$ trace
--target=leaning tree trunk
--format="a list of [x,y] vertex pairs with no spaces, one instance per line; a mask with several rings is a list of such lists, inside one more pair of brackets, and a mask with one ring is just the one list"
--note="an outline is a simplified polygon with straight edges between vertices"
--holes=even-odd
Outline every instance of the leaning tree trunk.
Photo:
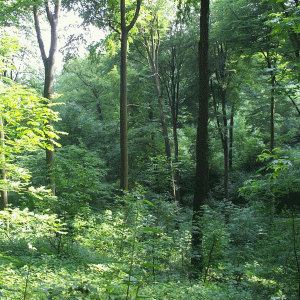
[[[196,170],[195,187],[193,205],[193,221],[194,225],[199,225],[199,221],[203,220],[204,212],[204,207],[209,189],[208,149],[208,111],[209,89],[209,77],[208,60],[209,56],[208,52],[209,48],[209,0],[201,0],[200,30],[199,53],[199,84],[200,88],[199,101],[199,112],[196,147]],[[203,248],[202,250],[203,234],[201,229],[199,226],[198,230],[193,230],[191,248],[192,248],[191,265],[193,270],[192,277],[198,278],[203,269],[204,265]]]

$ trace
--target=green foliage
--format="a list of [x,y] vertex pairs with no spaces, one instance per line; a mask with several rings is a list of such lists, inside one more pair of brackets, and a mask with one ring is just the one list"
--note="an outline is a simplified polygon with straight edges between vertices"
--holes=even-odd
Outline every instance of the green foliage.
[[12,60],[12,56],[20,49],[20,46],[18,41],[16,37],[11,37],[10,33],[0,28],[0,72],[7,72],[11,71],[14,67]]
[[103,207],[110,196],[110,188],[105,180],[108,171],[104,163],[99,156],[99,152],[94,151],[90,151],[82,144],[78,146],[66,146],[56,152],[55,175],[56,173],[56,186],[58,199],[56,209],[60,212],[64,211],[70,215],[74,215],[84,207],[91,205],[98,208]]
[[1,166],[6,168],[6,178],[1,177],[0,181],[1,189],[11,191],[19,192],[27,189],[30,182],[30,175],[26,169],[20,168],[17,162],[20,154],[26,152],[26,153],[34,151],[40,148],[48,148],[50,147],[46,140],[51,137],[54,144],[60,146],[54,139],[58,139],[58,133],[47,126],[46,125],[49,119],[57,122],[58,116],[51,108],[48,104],[45,99],[37,95],[35,91],[24,86],[19,85],[6,78],[2,78],[0,82],[0,116],[1,124],[0,131],[4,137],[0,144],[1,162]]
[[268,197],[287,195],[292,192],[299,192],[298,185],[298,167],[299,163],[298,152],[290,149],[282,150],[276,148],[272,154],[267,151],[263,152],[258,158],[258,160],[265,162],[265,167],[260,170],[263,174],[258,174],[255,178],[248,180],[240,191],[245,198],[251,200],[253,199],[262,200],[264,195]]
[[[291,298],[295,297],[297,289],[297,274],[293,252],[293,242],[292,219],[279,219],[275,221],[273,235],[268,235],[268,228],[258,203],[247,208],[239,208],[233,205],[227,206],[221,205],[213,209],[207,207],[203,227],[204,236],[205,270],[201,282],[191,282],[187,279],[190,256],[191,212],[177,209],[173,203],[167,203],[164,199],[150,196],[140,187],[119,199],[125,206],[115,207],[100,214],[80,212],[70,224],[63,224],[55,215],[37,214],[24,210],[14,209],[0,213],[1,262],[0,271],[1,276],[0,287],[0,294],[7,299],[14,299],[26,295],[27,299],[116,299],[200,299],[212,300],[217,299],[268,299],[272,297]],[[230,224],[225,226],[224,210],[230,213]],[[300,222],[294,219],[295,235],[299,234]]]
[[[136,28],[132,30],[129,39],[128,89],[130,185],[137,187],[121,196],[115,195],[120,163],[118,142],[119,134],[119,53],[120,9],[118,1],[61,1],[65,7],[72,6],[84,17],[85,24],[115,27],[104,43],[95,44],[93,58],[76,58],[67,62],[55,85],[65,104],[57,107],[63,121],[54,125],[56,130],[69,132],[60,139],[63,148],[55,149],[56,197],[52,197],[41,185],[45,182],[44,150],[47,138],[57,138],[44,125],[49,117],[58,120],[58,115],[34,91],[1,77],[0,114],[4,124],[1,128],[5,135],[5,140],[0,147],[2,168],[5,161],[7,180],[1,179],[0,188],[9,190],[10,203],[20,208],[0,211],[0,299],[171,299],[297,299],[299,283],[299,218],[296,207],[279,209],[285,212],[278,217],[275,210],[280,197],[299,192],[299,122],[296,109],[299,86],[299,65],[295,53],[295,42],[299,41],[299,9],[294,1],[272,0],[268,1],[222,0],[211,1],[211,45],[217,41],[228,47],[232,63],[220,71],[230,74],[230,86],[227,91],[228,100],[235,105],[233,132],[233,169],[230,174],[229,184],[231,201],[236,201],[238,191],[247,202],[243,207],[221,201],[223,189],[219,183],[223,169],[223,155],[213,113],[210,117],[210,170],[212,190],[201,225],[203,236],[204,270],[197,282],[189,278],[191,252],[192,212],[189,208],[194,191],[196,123],[198,110],[197,101],[199,92],[198,71],[199,1],[179,1],[179,16],[173,24],[175,10],[173,1],[144,1]],[[171,201],[170,162],[162,155],[164,147],[152,78],[149,74],[142,33],[154,38],[147,41],[161,47],[159,75],[162,80],[162,98],[167,104],[169,88],[174,88],[172,74],[181,79],[178,88],[178,118],[179,162],[173,165],[174,170],[180,170],[182,203],[189,205],[180,207]],[[19,42],[2,28],[0,39],[0,70],[4,78],[15,70],[15,56],[20,49]],[[16,22],[19,15],[24,15],[33,1],[14,0],[0,3],[0,24]],[[270,133],[269,106],[271,91],[269,81],[271,71],[276,75],[275,96],[276,103],[275,122],[276,146],[283,148],[270,153],[262,150],[267,147]],[[126,1],[127,24],[132,19],[137,1]],[[31,74],[20,74],[21,81],[37,84]],[[212,73],[223,59],[219,54],[212,62]],[[171,125],[171,112],[165,108],[166,121]],[[172,73],[172,58],[176,63],[176,72]],[[225,216],[229,214],[229,224],[225,223]],[[259,168],[257,175],[249,177]],[[32,54],[26,53],[23,61]],[[225,81],[218,88],[224,88]]]
[[42,189],[38,188],[44,181],[45,171],[44,154],[40,152],[34,155],[28,156],[22,159],[22,164],[27,166],[31,171],[33,179],[32,183],[36,188],[31,187],[33,196],[26,194],[14,204],[20,205],[41,211],[44,211],[50,208],[58,214],[68,217],[74,217],[79,211],[89,211],[91,205],[94,209],[103,209],[111,199],[112,195],[112,191],[116,186],[113,184],[108,184],[106,178],[108,170],[105,164],[101,158],[98,151],[90,151],[82,142],[78,146],[72,145],[56,149],[55,162],[53,169],[56,179],[56,197],[41,195]]

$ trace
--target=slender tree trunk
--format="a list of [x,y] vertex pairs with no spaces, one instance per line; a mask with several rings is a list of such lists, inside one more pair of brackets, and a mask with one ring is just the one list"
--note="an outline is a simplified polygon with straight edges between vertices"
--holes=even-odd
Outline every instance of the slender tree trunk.
[[275,107],[275,76],[272,70],[271,73],[271,90],[270,109],[270,150],[271,152],[274,150],[275,146],[275,127],[274,123]]
[[[0,117],[0,140],[2,151],[0,159],[1,164],[0,169],[1,179],[4,184],[6,180],[6,176],[5,157],[4,151],[5,143],[5,139],[4,126],[2,117]],[[0,210],[3,210],[7,207],[8,203],[8,198],[7,191],[3,189],[2,191],[1,189],[1,195]]]
[[158,102],[160,117],[160,118],[162,129],[165,145],[165,152],[168,159],[171,159],[171,151],[170,142],[168,134],[168,128],[166,120],[164,113],[163,104],[160,86],[159,77],[158,73],[156,72],[154,75],[155,84]]
[[120,189],[123,191],[128,189],[128,144],[127,121],[127,51],[128,35],[130,30],[132,29],[136,22],[138,17],[142,0],[137,0],[135,14],[127,27],[126,22],[126,5],[125,0],[120,0],[121,16],[121,54],[120,77],[120,154],[121,158],[120,175]]
[[[174,177],[174,169],[172,161],[171,153],[171,149],[170,142],[168,134],[168,127],[165,116],[161,91],[160,82],[158,57],[160,44],[159,39],[156,45],[154,41],[153,32],[151,35],[151,46],[150,46],[146,36],[144,34],[143,36],[148,58],[149,67],[151,72],[154,79],[155,86],[159,109],[161,126],[165,145],[165,152],[170,164],[171,177],[172,185],[172,190],[175,203],[178,203],[179,200],[177,198],[178,195],[176,185],[177,185],[176,180],[176,171]],[[159,36],[159,32],[158,35]]]
[[[47,177],[47,184],[51,189],[53,197],[55,194],[55,175],[53,169],[54,162],[55,158],[54,145],[51,139],[50,138],[47,142],[49,148],[46,148],[46,155]],[[52,66],[46,65],[45,70],[45,77],[44,94],[44,98],[48,99],[52,104],[53,80],[54,82],[53,74],[54,76],[54,63],[55,62],[51,63],[47,60],[47,64],[52,64]],[[45,125],[51,127],[52,129],[52,121],[49,119],[47,124]]]
[[[169,99],[172,117],[173,140],[174,144],[174,161],[176,165],[178,163],[179,153],[178,139],[177,130],[178,112],[179,108],[179,98],[180,76],[180,66],[177,70],[177,76],[175,76],[176,64],[175,65],[176,53],[176,48],[172,46],[172,50],[171,77],[171,85]],[[179,203],[181,202],[180,191],[180,173],[177,167],[175,173],[175,200]]]
[[229,171],[232,171],[233,167],[233,135],[234,117],[234,103],[232,103],[230,117],[229,137]]
[[155,81],[156,90],[159,107],[160,117],[162,129],[165,145],[165,149],[166,155],[170,164],[171,177],[172,185],[172,190],[175,203],[178,203],[176,187],[176,179],[174,175],[174,169],[172,161],[171,153],[171,149],[170,142],[168,134],[168,128],[164,113],[162,97],[160,88],[160,84],[158,70],[158,62],[157,60],[157,64],[154,65],[156,71],[153,76]]
[[171,151],[170,142],[168,134],[168,128],[166,120],[164,113],[164,109],[163,104],[160,84],[160,80],[158,64],[159,45],[160,47],[159,38],[157,44],[155,45],[154,41],[153,32],[151,36],[152,41],[151,42],[151,46],[150,46],[146,36],[144,34],[143,38],[147,53],[149,65],[150,70],[154,79],[155,86],[158,103],[160,118],[160,119],[162,130],[165,146],[165,152],[168,159],[171,159]]
[[[209,189],[208,148],[208,111],[209,89],[209,77],[208,60],[209,56],[208,52],[209,48],[209,0],[201,0],[200,30],[199,53],[199,84],[200,88],[199,101],[199,112],[196,147],[196,173],[195,188],[193,206],[193,222],[196,227],[203,218],[204,212],[204,207]],[[192,277],[198,278],[204,267],[203,263],[204,261],[202,245],[203,234],[201,229],[199,226],[198,230],[192,230],[192,242],[191,247],[192,249],[191,264],[193,271]]]
[[[173,120],[173,131],[174,149],[174,160],[175,164],[178,164],[179,160],[178,156],[179,156],[178,138],[177,133],[177,121]],[[175,201],[180,204],[181,203],[180,188],[180,182],[181,178],[180,173],[177,166],[174,167],[176,168],[175,171],[174,175],[175,183]]]
[[[121,190],[128,190],[128,144],[127,121],[127,49],[128,33],[126,29],[126,23],[124,29],[124,24],[122,25],[121,46],[121,56],[120,79],[120,143],[121,159],[121,163],[120,186]],[[125,14],[121,22],[125,23]],[[123,11],[125,8],[125,3],[126,2],[122,1],[124,6]]]
[[[216,116],[218,132],[219,132],[222,145],[224,161],[224,179],[223,183],[224,191],[224,196],[227,202],[229,199],[229,158],[228,135],[228,131],[229,133],[227,121],[226,100],[226,90],[223,90],[222,87],[219,87],[219,97],[221,98],[222,112],[222,116],[223,124],[221,127],[220,120],[218,113],[218,106],[219,106],[216,94],[215,93],[213,84],[211,79],[211,89],[213,98],[214,110]],[[226,223],[230,222],[229,221],[229,216],[226,212],[225,217]]]
[[228,186],[229,178],[229,158],[228,139],[228,131],[227,120],[226,101],[226,92],[222,90],[222,96],[221,94],[222,100],[222,108],[223,128],[223,133],[222,131],[223,138],[223,143],[224,163],[224,192],[226,200],[229,201],[229,190]]

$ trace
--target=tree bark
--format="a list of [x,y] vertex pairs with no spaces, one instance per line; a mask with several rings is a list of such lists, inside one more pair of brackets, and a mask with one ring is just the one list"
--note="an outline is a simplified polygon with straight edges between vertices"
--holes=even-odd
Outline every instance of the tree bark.
[[[121,171],[120,178],[120,189],[124,191],[128,189],[128,143],[127,120],[127,49],[128,33],[126,29],[126,24],[122,24],[121,45],[121,55],[120,78],[120,136],[121,166],[120,173]],[[125,2],[121,1],[124,6],[123,11],[121,9],[122,19],[122,23],[125,23]],[[123,14],[124,10],[124,16]]]
[[196,146],[196,170],[195,187],[193,205],[193,222],[198,228],[192,231],[192,242],[191,247],[192,249],[191,264],[193,270],[192,277],[198,278],[204,267],[203,263],[204,261],[202,245],[203,234],[199,224],[203,217],[204,213],[204,207],[209,189],[208,142],[208,111],[209,89],[209,71],[208,66],[209,52],[209,0],[201,0],[200,30],[199,53],[199,83],[200,87],[199,102],[199,111]]

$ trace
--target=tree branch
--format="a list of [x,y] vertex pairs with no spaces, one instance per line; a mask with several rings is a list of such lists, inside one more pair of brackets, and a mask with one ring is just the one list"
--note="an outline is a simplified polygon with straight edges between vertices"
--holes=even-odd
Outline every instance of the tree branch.
[[128,26],[126,28],[128,33],[131,29],[132,29],[136,22],[139,15],[141,4],[142,0],[137,0],[137,4],[135,14],[132,20]]
[[35,24],[35,28],[37,35],[38,42],[42,58],[45,67],[47,60],[47,58],[43,41],[42,37],[41,32],[39,21],[38,10],[36,6],[33,7],[34,20]]

